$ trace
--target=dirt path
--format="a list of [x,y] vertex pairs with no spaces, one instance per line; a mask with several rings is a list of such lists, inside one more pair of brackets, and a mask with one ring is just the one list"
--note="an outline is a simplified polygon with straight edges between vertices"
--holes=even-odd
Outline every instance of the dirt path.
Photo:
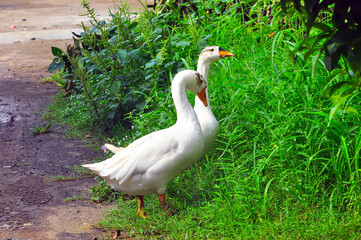
[[[65,42],[72,43],[69,39],[71,31],[80,31],[77,26],[83,18],[77,16],[84,12],[78,1],[72,0],[55,1],[49,0],[28,1],[24,0],[1,0],[0,5],[0,240],[7,239],[70,239],[74,240],[83,239],[91,239],[101,235],[101,231],[92,227],[101,217],[103,212],[111,206],[78,201],[63,202],[65,198],[75,196],[84,196],[94,183],[93,179],[80,179],[72,181],[45,181],[52,176],[70,176],[73,172],[71,167],[99,156],[101,153],[90,150],[81,141],[67,138],[64,134],[64,129],[60,126],[53,126],[50,133],[38,135],[32,134],[29,130],[41,125],[47,125],[39,113],[51,102],[51,98],[57,91],[57,87],[53,84],[40,84],[39,79],[48,75],[47,68],[52,59],[50,47],[55,46],[64,49]],[[107,9],[113,6],[113,0],[89,1],[99,15],[107,16]],[[133,7],[140,3],[134,2]]]

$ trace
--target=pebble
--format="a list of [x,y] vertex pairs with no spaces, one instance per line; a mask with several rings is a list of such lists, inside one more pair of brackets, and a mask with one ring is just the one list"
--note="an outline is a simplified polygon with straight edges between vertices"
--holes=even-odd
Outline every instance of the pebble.
[[0,226],[0,229],[5,230],[10,229],[11,226],[8,224],[4,224]]

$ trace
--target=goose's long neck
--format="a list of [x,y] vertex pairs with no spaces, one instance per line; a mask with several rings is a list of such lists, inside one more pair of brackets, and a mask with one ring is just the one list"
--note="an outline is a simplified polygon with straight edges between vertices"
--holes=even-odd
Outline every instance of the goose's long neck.
[[208,85],[208,81],[209,71],[211,63],[208,61],[201,58],[199,58],[197,66],[197,71],[202,74],[202,75],[207,82],[207,87]]
[[[211,62],[208,61],[201,58],[199,58],[197,66],[197,72],[198,72],[203,76],[206,81],[207,87],[208,85],[209,87],[208,81],[209,71],[211,63]],[[195,105],[199,108],[201,104],[204,108],[208,108],[211,109],[210,104],[208,91],[208,87],[206,89],[206,95],[207,99],[208,107],[205,107],[199,98],[196,95],[195,101]]]
[[184,82],[180,81],[174,79],[172,86],[172,95],[175,106],[177,113],[177,123],[192,122],[194,122],[198,127],[199,125],[198,120],[196,114],[189,101],[187,97],[186,91],[186,87]]

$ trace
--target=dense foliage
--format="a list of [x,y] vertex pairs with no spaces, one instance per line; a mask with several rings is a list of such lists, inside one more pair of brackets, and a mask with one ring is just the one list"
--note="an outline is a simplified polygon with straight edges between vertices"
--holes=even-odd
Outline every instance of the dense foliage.
[[[334,107],[331,111],[330,116],[330,120],[336,112],[347,104],[344,103],[359,94],[361,86],[361,3],[357,0],[324,0],[326,1],[306,0],[302,1],[298,0],[281,0],[282,8],[286,12],[295,10],[287,3],[293,3],[293,7],[298,10],[301,16],[304,15],[302,19],[306,19],[307,31],[309,35],[298,46],[294,51],[297,53],[302,50],[306,51],[305,57],[319,50],[318,57],[323,53],[325,67],[330,71],[339,68],[343,70],[334,72],[330,79],[330,85],[327,92],[328,96],[331,97],[334,103]],[[350,107],[345,109],[356,113],[356,109]],[[312,28],[317,30],[310,34]],[[336,76],[340,77],[335,80],[333,78]],[[342,81],[338,80],[343,76]]]
[[[172,181],[166,194],[173,210],[179,211],[172,217],[163,216],[156,198],[146,197],[146,210],[149,214],[148,218],[141,219],[135,215],[136,203],[132,201],[119,201],[119,207],[111,211],[100,224],[105,228],[121,229],[132,237],[172,239],[198,238],[227,239],[233,238],[248,239],[261,238],[314,239],[323,237],[329,239],[359,239],[361,235],[361,218],[359,214],[361,203],[360,153],[361,141],[359,94],[354,94],[349,103],[354,109],[335,111],[327,92],[330,78],[341,83],[345,76],[328,72],[317,51],[305,53],[296,49],[304,40],[307,28],[295,15],[287,15],[271,1],[249,1],[245,4],[226,4],[222,1],[192,1],[198,11],[173,14],[172,9],[156,14],[146,10],[137,14],[131,14],[125,4],[110,12],[111,22],[97,21],[93,10],[84,2],[92,22],[92,28],[84,27],[84,32],[77,40],[80,53],[69,60],[72,66],[63,72],[58,84],[65,86],[67,81],[72,81],[74,85],[70,95],[58,99],[51,108],[55,115],[74,127],[82,127],[94,131],[112,126],[104,139],[123,146],[148,132],[167,127],[175,122],[176,117],[169,91],[171,77],[178,71],[185,68],[195,69],[198,55],[204,46],[219,45],[235,54],[235,58],[222,60],[211,66],[209,90],[212,108],[220,124],[220,132],[215,144],[206,157]],[[54,64],[60,64],[69,53],[57,52],[59,61],[55,60]],[[130,129],[123,128],[126,120]],[[321,20],[328,25],[328,17]]]
[[[60,83],[68,93],[73,92],[72,98],[87,104],[91,111],[87,113],[90,121],[94,120],[94,123],[100,123],[102,127],[110,127],[124,119],[124,115],[136,109],[141,110],[145,106],[147,97],[155,86],[158,92],[169,87],[169,81],[173,73],[185,68],[189,61],[194,61],[192,56],[196,56],[206,44],[207,35],[198,35],[194,25],[186,19],[180,21],[172,14],[166,14],[162,17],[153,15],[149,12],[143,12],[143,17],[135,19],[137,15],[128,11],[125,4],[110,12],[111,22],[97,21],[94,11],[87,2],[83,1],[83,5],[87,10],[91,26],[82,25],[84,31],[80,35],[74,34],[74,46],[68,46],[66,54],[53,46],[52,51],[56,57],[49,67],[50,71],[65,67],[66,75],[65,82]],[[188,32],[179,32],[180,28],[188,28]]]

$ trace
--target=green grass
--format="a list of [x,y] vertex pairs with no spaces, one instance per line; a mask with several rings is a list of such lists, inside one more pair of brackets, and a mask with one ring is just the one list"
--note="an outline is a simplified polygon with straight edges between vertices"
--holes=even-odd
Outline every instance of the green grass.
[[62,202],[70,202],[79,200],[80,201],[84,200],[85,197],[83,196],[78,196],[74,195],[71,197],[67,197],[62,200]]
[[64,181],[73,181],[75,180],[87,178],[92,175],[90,171],[89,170],[77,165],[73,165],[75,166],[65,166],[65,168],[67,168],[71,170],[71,174],[68,176],[59,175],[53,176],[46,176],[44,180],[47,182]]
[[[358,213],[361,205],[360,153],[361,147],[361,132],[358,115],[345,111],[340,111],[329,121],[331,102],[322,94],[327,87],[329,74],[318,59],[318,66],[315,70],[312,55],[306,62],[301,58],[294,59],[289,55],[294,43],[303,39],[303,32],[294,28],[287,29],[280,26],[272,26],[262,22],[257,24],[243,21],[241,15],[224,15],[212,19],[208,23],[184,21],[171,37],[176,38],[182,36],[196,42],[208,34],[207,45],[218,45],[234,53],[236,57],[219,61],[211,66],[209,90],[212,108],[220,124],[220,132],[214,146],[203,159],[174,179],[168,186],[167,197],[174,215],[167,217],[162,211],[156,196],[145,197],[147,218],[143,219],[136,216],[137,202],[121,198],[118,207],[105,216],[100,225],[110,231],[121,230],[133,238],[194,239],[361,239],[361,219]],[[115,126],[103,139],[123,146],[151,131],[167,127],[175,122],[175,114],[169,92],[155,85],[147,99],[145,110],[139,113],[133,112],[127,116],[134,129],[127,130],[121,125]],[[62,114],[73,126],[87,126],[86,104],[81,101],[82,96],[74,95],[68,99]],[[177,52],[191,68],[195,68],[199,52],[195,53],[197,48]],[[111,194],[102,182],[94,191],[95,196],[101,197]],[[361,100],[357,95],[353,100],[355,104]],[[355,109],[360,113],[360,105],[354,104]],[[90,128],[100,129],[90,123]]]
[[161,213],[161,208],[157,206],[157,201],[156,197],[146,197],[146,208],[148,215],[146,219],[142,219],[135,215],[137,201],[120,202],[117,208],[110,210],[103,220],[100,222],[100,226],[111,231],[118,229],[137,239],[152,239],[156,238],[163,239],[317,239],[321,238],[330,239],[360,239],[360,217],[358,213],[346,213],[339,216],[325,215],[322,211],[315,209],[311,209],[306,212],[294,210],[285,215],[281,214],[275,218],[261,217],[254,221],[250,221],[248,215],[248,209],[239,209],[239,203],[234,201],[221,203],[210,202],[202,206],[194,207],[188,207],[174,215],[169,217]]
[[49,123],[48,125],[44,126],[38,126],[30,130],[34,135],[44,134],[49,132],[50,130],[51,132],[51,127],[53,123]]

